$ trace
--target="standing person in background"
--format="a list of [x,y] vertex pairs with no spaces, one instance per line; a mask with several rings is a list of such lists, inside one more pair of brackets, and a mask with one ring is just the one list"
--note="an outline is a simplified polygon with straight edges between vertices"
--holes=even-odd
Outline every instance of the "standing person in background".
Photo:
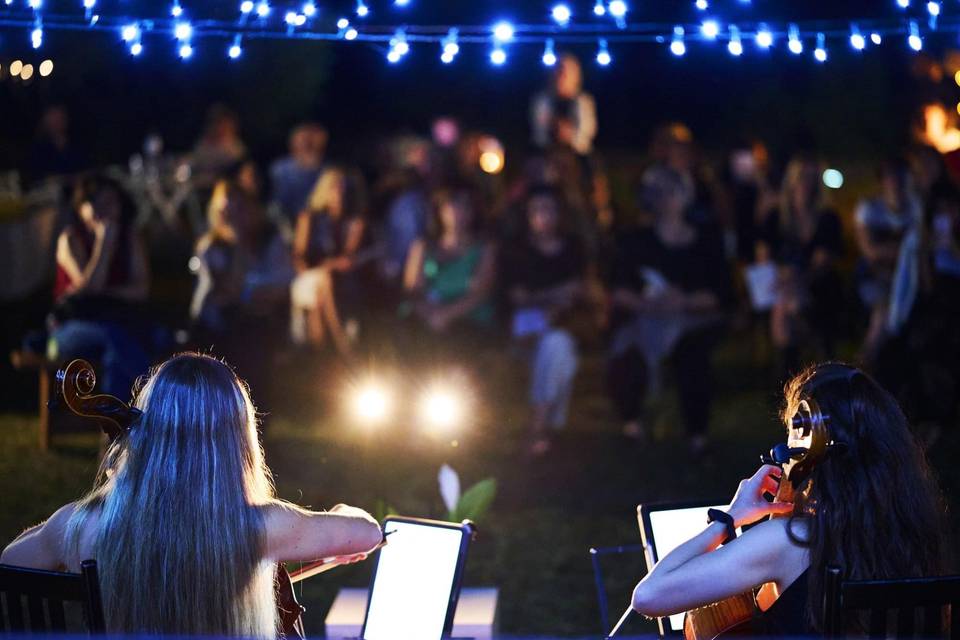
[[621,234],[615,261],[611,297],[616,321],[620,325],[614,334],[608,379],[613,400],[624,423],[624,434],[639,439],[647,435],[642,421],[645,398],[649,390],[658,388],[660,362],[669,355],[674,359],[681,410],[691,453],[698,455],[705,451],[712,398],[712,353],[721,331],[724,307],[731,298],[729,271],[720,234],[712,225],[693,223],[686,217],[693,197],[682,175],[670,169],[661,168],[646,172],[643,197],[646,208],[654,214],[653,225]]
[[432,173],[430,146],[428,142],[417,139],[399,141],[397,152],[399,156],[396,169],[386,176],[378,190],[387,194],[384,234],[385,255],[381,264],[381,274],[388,283],[403,286],[405,267],[408,263],[410,250],[414,242],[426,233],[430,209],[428,191]]
[[327,330],[337,350],[344,356],[350,351],[350,341],[341,319],[344,299],[351,298],[355,301],[360,297],[359,285],[355,277],[355,258],[365,233],[365,192],[359,172],[331,166],[323,172],[308,200],[307,206],[297,219],[293,250],[294,267],[297,272],[291,287],[291,338],[295,344],[317,348],[323,345]]
[[561,231],[560,196],[552,187],[537,187],[530,193],[527,203],[528,234],[524,242],[506,251],[504,272],[511,310],[513,338],[532,349],[530,361],[531,453],[541,456],[551,448],[551,435],[565,426],[573,381],[578,365],[576,340],[566,326],[573,308],[585,291],[586,263],[579,241]]
[[210,190],[217,180],[225,176],[231,168],[247,156],[247,149],[240,136],[240,127],[239,118],[233,110],[222,104],[215,104],[208,110],[205,128],[191,155],[190,160],[194,183],[199,189]]
[[900,157],[883,163],[879,172],[881,191],[879,195],[860,201],[855,213],[856,239],[862,256],[857,275],[859,296],[869,312],[869,324],[863,347],[863,357],[868,362],[873,362],[884,342],[890,337],[899,333],[908,318],[920,286],[920,255],[923,226],[923,204],[915,189],[909,164]]
[[531,105],[531,126],[533,143],[542,149],[556,145],[570,149],[582,158],[592,154],[594,139],[597,133],[597,122],[596,105],[593,97],[583,89],[582,68],[578,59],[573,54],[563,53],[557,62],[548,88],[534,96]]
[[70,177],[82,170],[86,165],[85,159],[70,140],[69,125],[69,114],[65,106],[55,105],[47,108],[42,114],[35,138],[31,147],[28,160],[28,182],[36,182],[51,177]]
[[781,373],[784,379],[799,370],[801,345],[808,336],[822,357],[832,358],[838,337],[844,304],[843,283],[836,266],[843,253],[842,227],[838,214],[827,206],[819,162],[810,157],[800,156],[790,161],[784,173],[779,206],[766,214],[756,251],[759,261],[773,260],[778,268],[778,295],[771,311],[770,329],[773,343],[780,352]]
[[271,199],[281,217],[292,226],[299,215],[305,208],[309,197],[322,173],[329,132],[319,123],[308,122],[299,125],[293,129],[289,137],[288,145],[289,151],[288,155],[275,161],[270,168]]

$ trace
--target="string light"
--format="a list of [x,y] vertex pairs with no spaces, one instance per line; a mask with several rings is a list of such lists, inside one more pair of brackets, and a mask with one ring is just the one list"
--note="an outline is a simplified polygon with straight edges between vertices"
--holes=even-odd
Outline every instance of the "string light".
[[919,34],[919,29],[917,24],[914,20],[909,23],[909,30],[908,43],[909,47],[915,51],[920,51],[923,45],[922,40]]
[[608,66],[612,60],[611,54],[609,53],[606,39],[599,39],[598,50],[596,56],[596,60],[599,65],[604,66]]
[[405,32],[401,29],[396,31],[389,43],[389,48],[387,56],[387,60],[391,63],[398,63],[409,51],[409,45],[407,41]]
[[315,4],[311,1],[304,4],[301,10],[302,14],[307,18],[311,18],[315,16],[317,12],[317,8]]
[[36,11],[42,8],[42,0],[28,0],[28,7],[33,10]]
[[370,11],[368,6],[364,2],[363,0],[358,0],[357,4],[356,13],[357,16],[362,18],[368,16]]
[[241,40],[241,36],[238,34],[229,48],[227,54],[230,59],[235,59],[239,58],[242,54]]
[[803,44],[799,37],[799,30],[796,24],[792,24],[789,26],[788,37],[788,48],[791,53],[795,55],[800,55],[803,51]]
[[349,25],[349,20],[345,18],[341,18],[337,21],[336,25],[339,30],[343,30],[347,28]]
[[756,42],[759,47],[766,49],[772,46],[773,42],[773,34],[765,23],[761,23],[755,37]]
[[143,51],[143,47],[141,42],[138,41],[131,44],[129,48],[130,54],[136,57],[140,55]]
[[708,0],[696,0],[695,3],[695,7],[699,10],[703,11],[707,9],[709,6]]
[[181,16],[183,13],[183,9],[179,2],[175,2],[171,8],[171,15],[176,18]]
[[816,47],[814,51],[814,56],[817,61],[822,63],[827,60],[827,52],[825,46],[825,38],[823,33],[817,33],[817,43]]
[[608,6],[608,10],[611,16],[617,19],[623,19],[627,12],[627,3],[623,0],[611,0]]
[[880,45],[882,42],[882,38],[880,34],[876,32],[872,32],[874,33],[871,33],[870,38],[871,42],[875,45]]
[[554,66],[558,60],[554,50],[554,39],[547,39],[541,60],[544,65],[550,67]]
[[268,2],[261,0],[256,6],[256,11],[257,15],[261,18],[265,18],[270,14],[271,8]]
[[178,51],[180,58],[185,60],[191,58],[194,52],[192,45],[188,42],[181,45]]
[[497,45],[492,50],[490,54],[490,59],[491,63],[497,66],[501,66],[506,63],[507,57],[506,52],[501,46]]
[[511,41],[514,37],[515,30],[512,24],[506,21],[500,21],[494,25],[492,31],[495,42],[504,43]]
[[908,8],[910,4],[910,0],[897,0],[897,3],[900,8],[904,9]]
[[243,0],[240,5],[240,10],[242,14],[246,15],[253,11],[254,7],[254,4],[252,0]]
[[564,4],[557,4],[552,8],[551,13],[553,20],[562,26],[568,25],[572,17],[572,12],[568,5]]
[[135,23],[124,26],[121,31],[121,37],[124,42],[131,42],[140,38],[140,28],[138,24]]
[[442,46],[441,61],[445,64],[450,64],[454,59],[461,49],[458,43],[458,30],[452,27],[442,42]]
[[602,1],[603,0],[596,0],[594,5],[593,12],[596,16],[601,17],[606,14],[606,8]]
[[674,34],[670,46],[670,50],[673,55],[678,57],[683,56],[686,52],[686,46],[684,42],[684,27],[678,25],[674,27]]
[[43,29],[42,25],[38,19],[35,26],[31,33],[31,44],[34,49],[38,49],[42,46],[43,38]]
[[184,41],[191,39],[193,32],[193,28],[189,22],[178,22],[174,28],[174,37],[178,40]]
[[350,27],[346,29],[343,35],[344,39],[350,41],[356,40],[360,33],[354,27]]
[[743,52],[743,47],[738,27],[730,24],[729,29],[730,38],[727,47],[730,54],[734,56],[740,56]]
[[926,3],[927,10],[931,17],[936,17],[940,15],[941,11],[941,7],[940,3],[932,0]]
[[711,20],[705,20],[701,25],[701,34],[706,38],[712,40],[718,36],[719,32],[719,24],[715,20],[709,19]]
[[395,0],[394,4],[399,7],[405,7],[409,5],[410,1],[411,0]]
[[93,9],[96,4],[96,0],[83,0],[83,6],[85,10],[89,10]]
[[850,43],[853,48],[858,51],[862,51],[866,45],[866,41],[864,37],[861,33],[857,25],[853,24],[851,28]]

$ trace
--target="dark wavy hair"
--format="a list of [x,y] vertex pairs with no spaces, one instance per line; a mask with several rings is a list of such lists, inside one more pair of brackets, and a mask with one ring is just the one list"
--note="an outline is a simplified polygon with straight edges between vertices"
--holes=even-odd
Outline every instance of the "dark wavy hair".
[[[786,383],[783,419],[788,426],[801,401],[812,398],[829,418],[828,429],[835,444],[796,492],[789,534],[794,542],[810,549],[807,616],[814,629],[823,629],[822,610],[825,568],[829,565],[839,565],[846,579],[887,579],[940,575],[947,569],[946,546],[943,538],[945,505],[938,485],[898,403],[891,394],[861,370],[841,363],[826,363],[810,367]],[[798,517],[807,523],[805,536],[798,535],[798,527],[791,526]]]

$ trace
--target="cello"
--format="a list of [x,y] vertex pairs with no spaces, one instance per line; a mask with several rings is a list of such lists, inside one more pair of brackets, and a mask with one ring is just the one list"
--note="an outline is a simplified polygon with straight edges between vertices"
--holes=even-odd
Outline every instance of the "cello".
[[[828,429],[829,416],[823,413],[814,399],[808,398],[800,402],[797,411],[791,419],[787,442],[776,445],[769,453],[761,456],[761,463],[780,466],[783,471],[775,499],[779,502],[793,502],[794,495],[805,490],[805,485],[812,471],[832,447],[837,446],[832,440]],[[757,599],[769,585],[763,585],[750,591],[688,611],[684,618],[683,631],[685,640],[713,640],[722,634],[729,633],[733,635],[740,631],[760,612]]]
[[[62,402],[75,415],[96,421],[111,444],[123,438],[143,412],[112,395],[93,393],[96,383],[95,371],[89,363],[83,360],[74,360],[56,374],[56,399]],[[301,618],[306,609],[298,602],[293,585],[298,582],[341,565],[335,558],[326,558],[289,571],[283,563],[277,563],[275,582],[275,596],[280,638],[306,638]]]

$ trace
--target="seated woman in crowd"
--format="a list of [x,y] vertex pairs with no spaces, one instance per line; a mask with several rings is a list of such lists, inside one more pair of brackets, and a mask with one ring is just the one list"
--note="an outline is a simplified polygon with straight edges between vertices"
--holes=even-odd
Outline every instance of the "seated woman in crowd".
[[462,324],[484,329],[493,325],[494,311],[490,298],[495,276],[495,250],[492,244],[482,239],[475,230],[477,215],[471,193],[463,189],[446,189],[438,192],[434,198],[434,211],[430,237],[417,240],[411,247],[404,272],[404,289],[413,299],[412,304],[407,306],[408,310],[432,332],[441,333],[455,325]]
[[[762,612],[750,622],[757,637],[808,637],[823,633],[824,574],[829,565],[840,566],[844,580],[878,580],[943,575],[947,566],[942,524],[944,509],[941,493],[895,398],[859,369],[832,363],[811,367],[788,383],[783,418],[789,432],[801,402],[813,400],[828,419],[828,438],[832,441],[821,460],[791,467],[788,479],[777,466],[764,465],[750,478],[742,481],[726,512],[735,528],[757,523],[731,542],[722,545],[729,533],[722,519],[707,525],[703,532],[664,556],[633,592],[633,609],[647,616],[665,616],[707,605],[760,587],[755,602]],[[779,493],[777,480],[791,484],[793,497],[769,502],[763,495]],[[854,615],[850,631],[862,635],[866,630]],[[787,438],[796,444],[793,432]],[[766,516],[787,516],[764,520]]]
[[307,510],[277,499],[259,439],[256,412],[246,386],[226,364],[208,356],[185,352],[159,365],[136,395],[135,404],[143,413],[127,434],[115,442],[105,455],[94,490],[57,510],[46,522],[27,530],[2,551],[1,563],[38,569],[79,571],[82,560],[97,560],[107,631],[116,634],[164,634],[275,639],[279,631],[274,589],[276,562],[336,557],[339,563],[358,561],[382,540],[380,526],[365,511],[340,504],[327,513]]
[[567,326],[572,309],[585,292],[586,260],[580,245],[574,237],[561,231],[560,196],[553,188],[539,187],[531,191],[527,204],[528,233],[524,241],[505,256],[504,276],[511,309],[513,338],[532,346],[530,389],[532,441],[531,452],[537,455],[545,453],[550,447],[550,431],[564,428],[578,361],[576,343]]
[[782,371],[795,373],[800,363],[800,344],[810,337],[825,357],[832,357],[838,335],[843,305],[843,285],[836,264],[843,251],[842,227],[838,214],[826,206],[819,163],[808,157],[797,157],[788,164],[782,183],[779,207],[767,212],[761,228],[755,254],[760,262],[774,260],[778,268],[777,298],[771,311],[771,333],[774,345],[780,350]]
[[360,285],[357,279],[355,260],[365,232],[363,187],[358,173],[340,168],[327,168],[321,175],[296,223],[293,251],[294,267],[297,272],[291,288],[291,338],[295,344],[316,347],[323,345],[327,330],[338,352],[345,355],[350,349],[350,341],[341,319],[344,299],[358,298]]
[[125,394],[137,376],[146,371],[148,365],[147,348],[131,320],[132,305],[146,301],[149,283],[149,272],[145,248],[134,227],[134,205],[119,183],[102,175],[89,175],[79,179],[73,198],[73,218],[58,237],[56,249],[55,303],[47,355],[57,360],[84,358],[100,363],[102,369],[104,387],[108,392]]
[[[195,258],[190,262],[197,279],[190,310],[195,343],[215,347],[219,352],[227,354],[247,379],[266,374],[264,363],[280,336],[284,336],[290,284],[293,274],[290,252],[277,228],[267,220],[262,206],[249,191],[233,178],[217,182],[208,209],[209,229],[197,242]],[[261,346],[257,349],[249,349],[252,340]]]
[[887,338],[898,333],[908,318],[919,289],[920,247],[923,222],[923,207],[914,187],[910,166],[904,159],[896,159],[884,163],[880,170],[881,194],[860,202],[855,212],[856,238],[862,257],[858,270],[858,289],[862,302],[869,311],[869,324],[863,350],[865,359],[871,362],[877,357],[877,352]]
[[615,324],[619,325],[614,334],[608,376],[614,403],[625,425],[624,434],[640,439],[646,434],[641,415],[647,391],[658,386],[660,362],[672,354],[676,370],[681,412],[692,453],[701,453],[705,447],[712,392],[711,359],[723,319],[722,309],[730,297],[729,269],[724,255],[721,235],[710,226],[688,222],[686,214],[692,202],[692,192],[684,176],[667,167],[654,167],[645,173],[642,197],[654,220],[652,227],[635,229],[621,234],[614,266],[611,298]]

